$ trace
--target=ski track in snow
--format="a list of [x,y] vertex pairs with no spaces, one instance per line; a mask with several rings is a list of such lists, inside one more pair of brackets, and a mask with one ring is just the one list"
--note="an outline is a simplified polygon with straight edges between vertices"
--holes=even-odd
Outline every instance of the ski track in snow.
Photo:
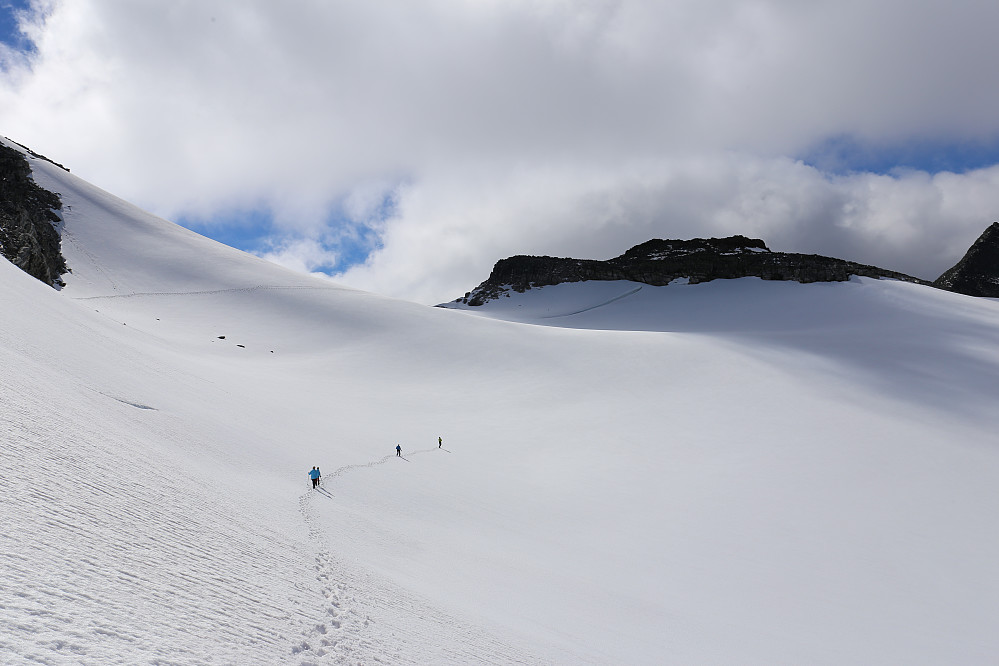
[[538,317],[541,319],[552,319],[572,316],[600,308],[633,295],[641,291],[642,287],[640,286],[615,297],[605,301],[580,309],[565,313]]
[[[317,551],[314,570],[323,595],[322,602],[327,619],[313,627],[292,649],[292,653],[301,658],[301,666],[321,666],[332,664],[538,664],[554,662],[528,653],[497,638],[484,629],[461,621],[381,577],[363,571],[336,557],[322,528],[316,522],[313,500],[316,496],[333,497],[321,484],[317,492],[307,491],[300,499],[300,508]],[[385,464],[400,456],[391,454],[370,463],[346,465],[323,477],[324,482],[341,477],[349,471]],[[411,457],[439,449],[435,447],[411,452]]]
[[125,294],[118,294],[78,297],[72,297],[72,300],[84,301],[106,299],[122,299],[161,296],[216,295],[230,293],[250,293],[259,291],[278,290],[286,291],[290,290],[313,291],[345,291],[340,287],[335,287],[299,285],[255,285],[257,286],[210,290],[202,290],[175,292],[136,292]]
[[71,232],[65,228],[64,223],[61,233],[61,239],[73,246],[74,249],[87,259],[94,269],[97,275],[108,282],[114,291],[118,291],[118,286],[115,282],[101,266],[99,261],[92,253],[87,250],[83,244],[79,242]]
[[[170,453],[146,449],[140,459],[127,453],[141,427],[126,433],[107,429],[108,419],[92,417],[108,404],[85,400],[87,395],[109,397],[139,420],[150,411],[128,401],[80,386],[81,403],[53,404],[31,386],[28,372],[6,378],[6,395],[21,397],[5,403],[0,426],[5,455],[0,456],[0,493],[5,503],[0,519],[0,565],[6,582],[0,593],[0,664],[292,664],[296,666],[324,666],[332,664],[539,664],[542,660],[444,612],[388,580],[339,559],[314,519],[313,499],[320,494],[333,500],[328,488],[301,496],[299,504],[315,554],[302,551],[307,542],[295,542],[240,517],[238,500],[212,490],[211,479],[190,478],[180,487],[170,480],[188,477],[172,465]],[[327,482],[352,470],[386,464],[398,456],[393,453],[371,463],[342,466],[326,478]],[[409,452],[409,458],[433,451],[437,447]]]

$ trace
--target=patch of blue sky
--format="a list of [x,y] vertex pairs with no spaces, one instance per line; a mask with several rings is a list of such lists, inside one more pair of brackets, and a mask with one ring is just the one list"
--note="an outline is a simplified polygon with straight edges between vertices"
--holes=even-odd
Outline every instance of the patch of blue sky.
[[344,272],[351,267],[365,263],[371,254],[382,246],[381,234],[379,229],[369,224],[361,224],[352,222],[340,228],[340,233],[336,236],[336,240],[329,249],[333,249],[337,252],[338,258],[335,269],[331,271],[322,271],[332,275]]
[[35,47],[20,30],[18,19],[18,14],[29,10],[30,0],[0,0],[0,42],[17,51],[31,52]]
[[232,211],[216,215],[209,219],[197,217],[181,217],[172,221],[180,225],[223,244],[251,253],[260,253],[272,249],[274,236],[276,232],[273,215],[266,209]]
[[255,255],[263,255],[281,250],[302,240],[312,241],[327,254],[336,257],[335,262],[322,263],[310,266],[310,270],[333,276],[343,272],[355,265],[363,264],[373,252],[381,246],[380,223],[394,213],[394,202],[391,197],[387,197],[367,221],[360,222],[351,218],[339,207],[332,210],[326,220],[320,233],[312,236],[284,228],[277,224],[271,211],[266,208],[225,212],[208,219],[188,217],[179,217],[175,222],[215,241]]
[[916,139],[894,142],[867,141],[850,135],[841,135],[828,138],[812,147],[799,157],[802,161],[827,173],[840,175],[864,172],[884,175],[906,170],[924,171],[932,174],[942,172],[963,173],[999,164],[999,137],[983,140]]

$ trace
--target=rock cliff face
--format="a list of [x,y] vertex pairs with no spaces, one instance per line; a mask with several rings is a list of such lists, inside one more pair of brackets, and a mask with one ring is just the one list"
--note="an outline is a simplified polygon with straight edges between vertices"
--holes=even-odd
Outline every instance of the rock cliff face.
[[0,143],[0,253],[14,264],[26,272],[51,286],[63,286],[61,276],[68,270],[61,252],[60,237],[55,225],[61,220],[55,211],[61,210],[62,205],[59,196],[41,188],[33,181],[28,160],[18,151]]
[[939,288],[973,296],[999,298],[999,222],[995,222],[980,236],[964,256],[956,265],[945,272],[932,284]]
[[519,292],[535,287],[590,280],[629,280],[657,286],[666,285],[676,280],[697,283],[714,280],[755,276],[767,280],[790,280],[804,283],[848,280],[851,275],[895,279],[924,284],[929,283],[907,275],[875,267],[823,256],[770,251],[762,240],[738,236],[718,239],[666,240],[654,239],[634,247],[618,257],[605,261],[547,257],[515,256],[497,262],[489,278],[475,289],[455,301],[477,306],[498,297],[510,289]]

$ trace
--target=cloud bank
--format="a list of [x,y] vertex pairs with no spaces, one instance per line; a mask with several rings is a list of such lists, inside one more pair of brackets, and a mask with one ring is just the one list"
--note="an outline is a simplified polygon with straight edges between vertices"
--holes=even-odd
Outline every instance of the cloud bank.
[[36,48],[29,54],[0,50],[0,132],[68,165],[85,178],[168,219],[180,219],[209,236],[220,225],[239,226],[239,211],[265,212],[270,221],[261,254],[299,269],[329,271],[348,284],[429,303],[452,299],[484,279],[495,260],[513,253],[538,253],[606,258],[649,238],[743,234],[763,237],[773,249],[830,254],[931,278],[949,266],[999,213],[995,168],[959,173],[827,173],[801,161],[837,136],[875,147],[917,142],[995,142],[999,134],[999,45],[989,32],[999,21],[999,6],[965,0],[938,7],[892,1],[856,2],[565,0],[429,0],[425,2],[215,1],[44,0],[23,17],[22,27]]
[[[612,171],[572,169],[523,170],[503,178],[433,178],[420,185],[400,189],[396,214],[384,230],[382,249],[344,274],[343,280],[369,290],[389,293],[405,284],[407,298],[430,303],[456,298],[485,278],[496,259],[518,253],[608,259],[649,238],[718,237],[739,234],[765,239],[772,250],[830,255],[933,279],[956,262],[999,211],[999,166],[963,174],[911,172],[888,175],[864,174],[830,176],[798,161],[774,158],[763,159],[734,154],[696,160],[665,161]],[[412,276],[420,276],[419,284],[411,284]]]

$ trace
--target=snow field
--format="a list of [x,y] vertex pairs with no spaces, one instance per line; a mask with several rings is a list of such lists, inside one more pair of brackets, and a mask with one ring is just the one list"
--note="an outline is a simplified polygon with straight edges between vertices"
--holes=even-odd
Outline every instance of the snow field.
[[[454,453],[433,464],[421,457],[419,476],[398,465],[388,483],[373,471],[345,478],[337,495],[341,508],[327,516],[329,531],[343,535],[341,550],[362,561],[380,563],[380,573],[457,604],[463,610],[555,644],[568,661],[654,663],[664,655],[706,663],[727,663],[736,655],[753,663],[840,663],[861,657],[937,662],[955,649],[934,627],[962,636],[961,656],[979,660],[987,615],[981,607],[954,608],[949,602],[982,594],[980,572],[990,570],[999,535],[988,516],[996,504],[990,489],[996,470],[993,437],[949,423],[900,423],[891,403],[868,394],[856,405],[856,395],[816,374],[785,373],[705,343],[681,346],[661,361],[620,367],[619,376],[596,361],[558,387],[544,388],[465,438],[447,438]],[[924,601],[928,576],[942,583],[932,604]],[[632,382],[658,391],[641,399],[621,385]],[[600,376],[600,395],[587,396],[585,379]],[[562,344],[560,359],[571,357],[571,345]],[[655,377],[684,377],[674,386]],[[568,397],[544,402],[542,394]]]
[[[501,317],[520,317],[527,325],[394,301],[290,273],[180,231],[42,163],[35,166],[42,185],[64,193],[68,259],[75,270],[59,294],[0,264],[0,308],[21,315],[0,320],[0,437],[11,453],[0,458],[4,492],[0,624],[15,628],[0,638],[4,663],[562,663],[697,664],[988,663],[999,647],[990,623],[999,602],[995,482],[999,470],[999,309],[996,304],[901,283],[858,280],[836,285],[793,285],[744,280],[636,290],[633,284],[561,285],[502,300]],[[315,464],[325,471],[324,492],[308,490],[307,471]]]

